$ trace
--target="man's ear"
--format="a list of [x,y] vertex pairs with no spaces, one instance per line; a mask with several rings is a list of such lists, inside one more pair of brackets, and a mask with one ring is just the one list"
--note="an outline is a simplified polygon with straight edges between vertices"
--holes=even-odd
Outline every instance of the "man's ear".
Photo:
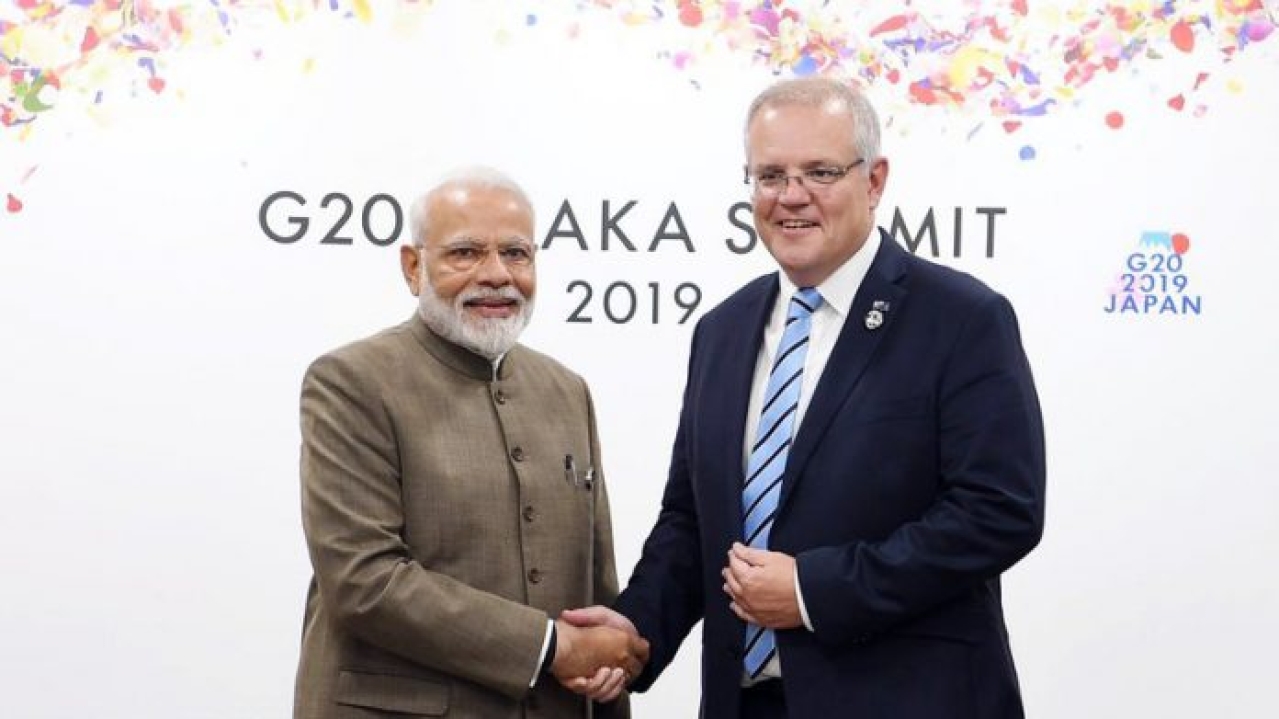
[[422,267],[421,248],[407,244],[400,247],[400,255],[402,274],[413,296],[420,296],[422,281]]
[[889,161],[885,158],[881,157],[876,159],[871,166],[869,177],[869,205],[872,210],[877,209],[885,189],[889,173]]

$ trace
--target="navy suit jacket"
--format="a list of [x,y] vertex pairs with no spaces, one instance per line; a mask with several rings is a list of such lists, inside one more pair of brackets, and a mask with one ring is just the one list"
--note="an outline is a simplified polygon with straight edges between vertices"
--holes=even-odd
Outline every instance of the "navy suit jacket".
[[[1039,405],[1012,307],[1007,300],[968,275],[913,257],[885,236],[856,297],[790,450],[770,548],[796,557],[801,590],[813,627],[779,631],[777,637],[790,716],[873,719],[1001,719],[1024,716],[1002,612],[999,575],[1037,545],[1043,528],[1045,476],[1043,431]],[[742,538],[743,443],[752,377],[767,317],[778,293],[777,275],[758,277],[703,317],[694,333],[683,406],[661,510],[626,590],[615,604],[651,643],[651,662],[632,688],[643,691],[658,677],[696,621],[703,620],[702,714],[709,719],[738,719],[744,625],[730,610],[720,575],[731,543]],[[871,330],[864,319],[876,301],[887,303],[883,325]]]

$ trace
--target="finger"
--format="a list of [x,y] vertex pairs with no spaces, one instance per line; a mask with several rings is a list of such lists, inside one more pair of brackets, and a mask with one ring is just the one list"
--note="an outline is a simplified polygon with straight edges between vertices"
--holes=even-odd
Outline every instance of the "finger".
[[735,599],[741,596],[743,592],[743,587],[735,574],[726,567],[721,573],[725,581],[724,589],[731,597]]
[[623,670],[619,668],[613,668],[609,670],[607,681],[596,691],[584,695],[595,702],[604,703],[610,702],[617,698],[625,687],[625,674]]
[[638,637],[632,637],[628,645],[628,649],[631,655],[637,659],[642,664],[647,663],[650,655],[650,646],[648,641]]
[[621,693],[624,688],[624,684],[619,684],[619,686],[610,692],[601,695],[601,696],[591,698],[597,703],[608,703],[614,701]]
[[750,564],[735,553],[730,552],[726,568],[739,583],[745,579],[747,574],[752,568]]
[[730,552],[730,556],[736,557],[748,565],[753,566],[759,566],[765,564],[768,558],[769,552],[766,550],[754,548],[735,542]]
[[757,579],[758,570],[737,559],[732,559],[727,569],[725,578],[732,592],[733,599],[740,600],[747,595]]
[[583,608],[563,610],[560,617],[570,624],[578,626],[606,626],[623,631],[631,635],[638,636],[638,632],[629,618],[608,607],[597,605]]
[[603,667],[592,677],[578,677],[564,684],[569,690],[596,701],[609,701],[608,697],[611,693],[613,682],[612,675],[613,669]]
[[617,697],[625,687],[628,680],[628,676],[624,670],[620,668],[614,668],[610,670],[606,683],[598,692],[590,696],[592,699],[598,702],[610,702],[617,698]]
[[593,698],[605,688],[609,681],[612,669],[608,667],[601,667],[596,672],[594,676],[590,677],[580,693]]
[[731,602],[729,606],[737,617],[749,623],[758,624],[753,614],[737,602]]
[[642,671],[646,661],[635,655],[628,655],[622,663],[620,668],[624,671],[625,675],[628,679],[638,676]]
[[572,625],[582,627],[608,625],[611,619],[609,610],[605,607],[596,605],[577,609],[569,609],[561,612],[560,618]]

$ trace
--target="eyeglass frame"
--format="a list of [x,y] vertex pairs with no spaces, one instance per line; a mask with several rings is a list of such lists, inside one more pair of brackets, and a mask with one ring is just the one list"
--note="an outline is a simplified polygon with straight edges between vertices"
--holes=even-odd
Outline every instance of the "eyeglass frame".
[[[523,271],[533,266],[537,250],[537,244],[523,237],[514,237],[490,243],[474,238],[464,236],[447,241],[434,248],[429,248],[424,244],[413,245],[426,262],[426,254],[434,252],[441,262],[460,272],[469,272],[487,263],[491,255],[495,252],[501,263],[510,271]],[[524,251],[523,257],[509,257],[508,254],[514,250]],[[476,257],[470,258],[459,257],[462,252],[474,252]]]
[[[789,174],[779,171],[780,177],[774,178],[782,183],[775,189],[769,189],[761,185],[759,176],[752,177],[749,166],[744,167],[744,184],[751,185],[756,194],[772,197],[776,197],[785,193],[791,180],[795,180],[797,184],[809,192],[815,192],[820,188],[832,186],[847,176],[854,169],[866,163],[866,157],[860,157],[848,165],[842,166],[819,166],[806,169],[797,174]],[[812,173],[835,173],[829,180],[817,179]]]

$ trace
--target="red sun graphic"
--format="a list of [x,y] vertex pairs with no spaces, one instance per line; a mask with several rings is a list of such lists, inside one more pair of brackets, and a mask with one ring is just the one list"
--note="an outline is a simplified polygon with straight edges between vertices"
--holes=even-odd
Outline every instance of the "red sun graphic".
[[1172,247],[1175,253],[1179,255],[1185,254],[1190,249],[1190,239],[1185,233],[1174,233],[1171,238],[1172,242]]

